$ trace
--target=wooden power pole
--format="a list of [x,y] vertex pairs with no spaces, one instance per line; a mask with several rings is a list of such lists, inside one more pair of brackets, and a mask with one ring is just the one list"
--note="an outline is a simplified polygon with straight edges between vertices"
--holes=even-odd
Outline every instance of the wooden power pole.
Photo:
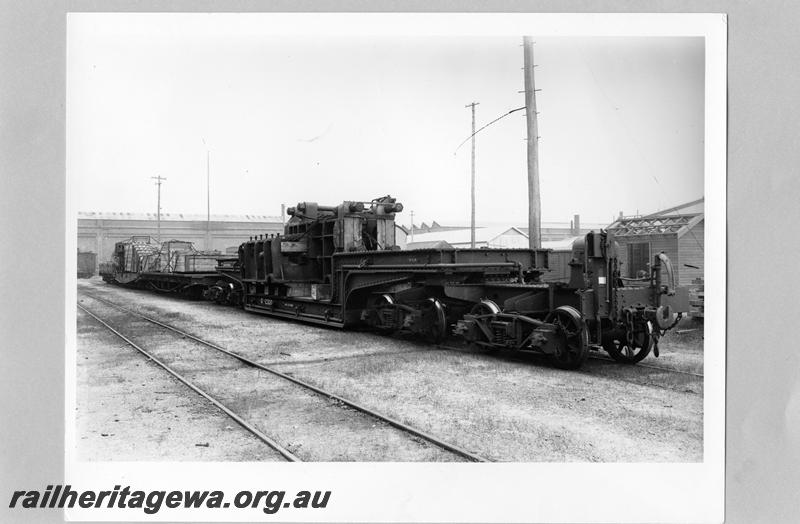
[[525,88],[525,99],[527,130],[527,153],[529,208],[528,226],[529,236],[529,247],[533,249],[541,247],[541,204],[539,184],[538,145],[538,127],[534,77],[533,48],[533,42],[530,36],[523,36],[524,60]]
[[211,243],[210,220],[210,150],[207,149],[207,210],[206,233],[206,250],[211,250]]
[[480,104],[476,102],[472,102],[464,107],[471,107],[472,117],[471,153],[471,248],[475,248],[475,187],[475,110],[475,106]]
[[208,146],[203,137],[201,137],[202,142],[207,153],[207,217],[206,224],[205,247],[206,251],[211,249],[210,216],[210,150]]
[[161,208],[160,201],[161,189],[162,181],[168,180],[166,178],[160,176],[152,177],[151,178],[157,180],[156,185],[158,186],[157,209],[157,240],[160,245],[160,241],[161,243],[160,236],[160,218]]

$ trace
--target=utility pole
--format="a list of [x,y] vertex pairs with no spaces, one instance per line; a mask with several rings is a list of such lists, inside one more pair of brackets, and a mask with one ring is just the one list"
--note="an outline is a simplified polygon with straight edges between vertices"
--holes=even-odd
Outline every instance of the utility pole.
[[531,36],[523,36],[524,61],[525,99],[527,129],[527,154],[528,176],[529,212],[528,222],[529,238],[529,248],[534,249],[541,248],[541,204],[539,184],[538,145],[538,125],[535,92],[534,70],[533,43]]
[[206,150],[207,154],[207,214],[206,229],[205,246],[206,250],[211,250],[210,217],[210,150],[207,145],[204,138],[200,137]]
[[158,193],[157,202],[157,240],[160,245],[161,240],[160,235],[160,219],[161,207],[160,203],[161,197],[161,189],[162,181],[166,181],[167,179],[160,176],[152,177],[151,178],[157,180],[156,184],[158,187],[157,195]]
[[411,227],[410,231],[411,235],[411,241],[413,244],[414,240],[414,213],[413,209],[410,213],[411,223]]
[[206,249],[209,250],[211,249],[210,216],[210,152],[207,148],[207,208],[206,241]]
[[476,102],[473,102],[465,106],[471,108],[472,118],[471,153],[471,248],[475,249],[475,106],[480,104]]

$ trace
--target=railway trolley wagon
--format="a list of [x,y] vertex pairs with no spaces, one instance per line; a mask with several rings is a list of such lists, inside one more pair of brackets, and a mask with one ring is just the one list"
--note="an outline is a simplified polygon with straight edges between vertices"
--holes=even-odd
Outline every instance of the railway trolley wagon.
[[192,298],[201,298],[210,287],[218,282],[220,277],[217,271],[218,260],[221,255],[217,253],[207,253],[196,250],[191,242],[179,240],[171,240],[160,243],[148,236],[135,236],[127,240],[116,243],[111,262],[101,264],[101,275],[105,281],[125,286],[151,290],[159,292],[179,294]]
[[306,201],[288,209],[289,218],[284,235],[259,235],[240,245],[237,264],[220,273],[221,280],[207,290],[207,296],[221,302],[240,303],[247,311],[341,328],[367,326],[384,333],[413,333],[437,343],[452,334],[484,348],[539,352],[549,356],[558,368],[577,368],[586,360],[590,348],[604,349],[617,361],[632,363],[645,358],[653,348],[657,356],[659,336],[676,324],[680,313],[689,309],[686,288],[676,288],[669,259],[661,253],[655,257],[650,276],[637,282],[626,282],[621,278],[614,239],[603,231],[590,233],[573,245],[569,282],[542,282],[541,275],[548,271],[549,249],[436,249],[402,250],[396,245],[394,219],[403,206],[389,195],[368,202],[348,201],[333,207]]

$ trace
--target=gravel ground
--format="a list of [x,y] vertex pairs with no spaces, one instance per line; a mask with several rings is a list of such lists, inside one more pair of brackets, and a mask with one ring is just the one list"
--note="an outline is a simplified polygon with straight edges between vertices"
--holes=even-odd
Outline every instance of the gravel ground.
[[82,311],[78,310],[76,413],[78,459],[94,461],[188,460],[197,461],[285,461],[282,457],[238,425],[216,408],[110,332]]
[[[541,359],[468,350],[446,351],[417,342],[365,333],[322,328],[245,313],[240,310],[113,287],[96,279],[79,283],[79,292],[91,293],[154,316],[264,364],[270,364],[303,379],[437,435],[494,460],[515,461],[685,462],[702,460],[703,386],[701,378],[635,366],[623,366],[592,359],[577,373],[554,369]],[[661,358],[648,357],[643,363],[702,373],[702,335],[694,334],[667,336],[661,343]],[[210,366],[208,380],[214,382],[214,369]],[[411,457],[407,460],[432,460]]]
[[462,461],[463,459],[371,417],[323,397],[264,371],[244,365],[238,360],[144,321],[135,319],[127,314],[88,297],[79,298],[83,305],[198,387],[305,461],[393,461],[397,462],[420,461]]

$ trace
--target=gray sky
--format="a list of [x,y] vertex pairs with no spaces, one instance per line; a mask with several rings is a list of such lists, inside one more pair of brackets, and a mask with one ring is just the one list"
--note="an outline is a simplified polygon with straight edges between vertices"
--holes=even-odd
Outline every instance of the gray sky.
[[[470,144],[453,151],[470,133],[469,102],[477,100],[477,126],[524,104],[521,37],[275,36],[250,29],[238,31],[234,20],[221,28],[210,14],[190,23],[164,15],[132,21],[124,15],[70,19],[68,39],[68,169],[74,188],[76,210],[155,212],[157,191],[150,176],[163,175],[162,211],[173,213],[206,213],[206,162],[204,138],[211,151],[211,214],[280,214],[280,203],[291,205],[304,200],[329,204],[393,194],[406,205],[400,223],[408,223],[411,209],[417,222],[469,223]],[[567,221],[577,212],[585,222],[608,222],[616,213],[648,212],[703,197],[704,39],[675,37],[534,37],[539,112],[542,215],[544,221]],[[527,182],[524,115],[520,110],[477,135],[477,220],[479,224],[527,224]]]

